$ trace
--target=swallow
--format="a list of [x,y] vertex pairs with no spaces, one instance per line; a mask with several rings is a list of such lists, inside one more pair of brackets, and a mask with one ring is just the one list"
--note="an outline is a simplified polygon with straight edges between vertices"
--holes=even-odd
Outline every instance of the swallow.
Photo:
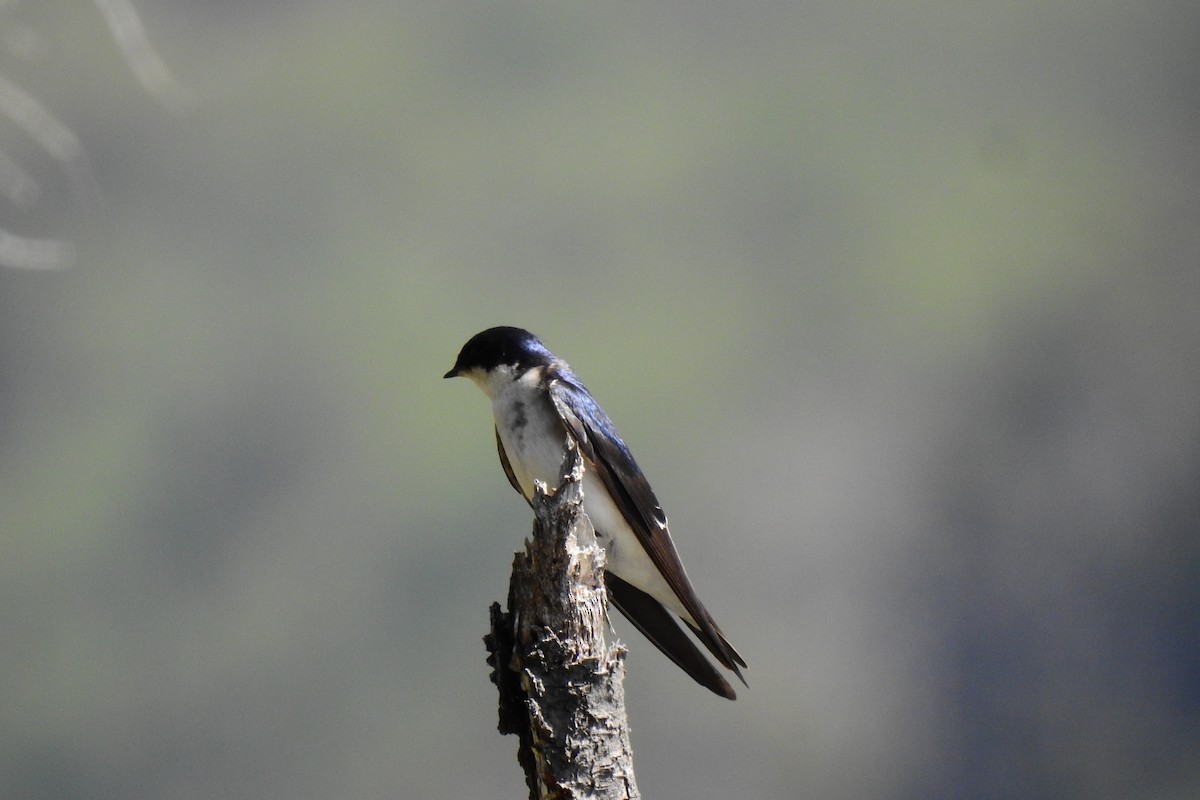
[[735,689],[683,631],[685,626],[719,663],[746,684],[740,669],[747,663],[731,645],[697,595],[670,537],[667,518],[651,487],[615,426],[571,368],[525,329],[504,326],[491,328],[475,335],[462,348],[452,369],[443,377],[468,377],[491,400],[499,458],[511,486],[529,502],[539,481],[548,486],[556,486],[566,437],[574,441],[584,461],[584,509],[606,554],[605,581],[610,600],[639,631],[694,680],[724,698],[736,699]]

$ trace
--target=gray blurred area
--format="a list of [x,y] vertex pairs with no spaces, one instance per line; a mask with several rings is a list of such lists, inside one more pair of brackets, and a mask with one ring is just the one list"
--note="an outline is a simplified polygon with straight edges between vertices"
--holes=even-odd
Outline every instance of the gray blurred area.
[[0,115],[0,230],[64,248],[35,253],[62,262],[0,266],[0,798],[124,800],[524,797],[513,739],[499,736],[481,636],[531,520],[496,463],[486,399],[469,384],[440,380],[468,336],[495,323],[525,326],[572,363],[621,428],[664,503],[693,582],[748,663],[750,687],[731,705],[694,686],[619,617],[638,778],[644,797],[855,800],[1181,800],[1200,796],[1200,13],[1196,2],[845,3],[253,3],[134,0],[146,38],[176,84],[156,84],[136,72],[98,6],[65,0],[0,3],[0,89],[20,89],[73,135],[81,151],[51,153],[17,114]]

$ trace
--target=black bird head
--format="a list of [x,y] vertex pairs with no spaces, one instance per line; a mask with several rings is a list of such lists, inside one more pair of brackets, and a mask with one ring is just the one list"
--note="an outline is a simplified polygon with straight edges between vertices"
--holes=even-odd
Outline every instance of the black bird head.
[[445,374],[444,378],[463,376],[479,378],[501,367],[509,367],[515,377],[532,368],[551,364],[556,358],[532,333],[518,327],[500,326],[488,329],[473,336],[462,348],[452,369]]

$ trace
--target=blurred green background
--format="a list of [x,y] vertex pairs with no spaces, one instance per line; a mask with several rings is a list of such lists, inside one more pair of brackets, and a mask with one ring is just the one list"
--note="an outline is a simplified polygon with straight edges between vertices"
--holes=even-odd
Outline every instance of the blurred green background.
[[0,120],[0,152],[38,183],[38,193],[0,199],[0,229],[70,243],[75,261],[57,270],[0,267],[0,796],[8,798],[522,798],[515,740],[499,737],[481,637],[531,520],[496,463],[487,401],[470,384],[440,380],[468,336],[495,323],[527,326],[574,365],[621,428],[668,510],[684,561],[712,612],[750,663],[750,688],[732,705],[692,684],[618,617],[638,777],[646,798],[997,799],[1200,797],[1200,7],[1193,2],[656,3],[642,4],[135,1],[149,40],[188,98],[144,90],[97,7],[75,0],[0,3],[0,74],[68,126],[82,150],[48,153],[11,113]]

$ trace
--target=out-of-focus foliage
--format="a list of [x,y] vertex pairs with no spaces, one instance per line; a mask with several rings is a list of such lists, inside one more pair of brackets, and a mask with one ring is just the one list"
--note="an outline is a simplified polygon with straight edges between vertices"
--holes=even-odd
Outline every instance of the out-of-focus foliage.
[[1184,798],[1200,793],[1200,225],[1200,127],[1195,3],[807,4],[241,3],[136,2],[149,42],[190,94],[188,111],[147,94],[98,8],[84,2],[0,3],[0,74],[72,131],[95,179],[95,202],[76,203],[69,174],[18,124],[0,119],[0,152],[43,187],[37,204],[0,196],[0,230],[73,244],[74,265],[55,271],[0,269],[0,796],[18,798],[523,797],[514,743],[498,737],[481,636],[530,520],[496,464],[486,401],[469,385],[439,380],[467,336],[494,323],[525,325],[572,362],[623,430],[662,497],[693,580],[749,664],[750,689],[733,705],[706,695],[617,619],[631,650],[627,685],[640,785],[648,798]]

